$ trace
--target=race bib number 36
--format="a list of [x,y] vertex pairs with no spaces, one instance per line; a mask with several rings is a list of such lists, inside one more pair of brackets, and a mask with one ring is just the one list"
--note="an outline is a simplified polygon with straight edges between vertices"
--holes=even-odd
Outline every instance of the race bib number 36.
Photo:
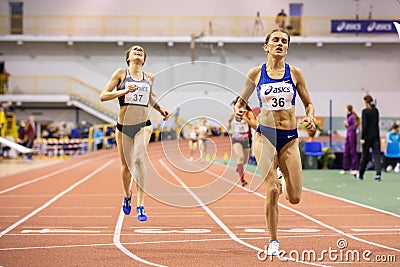
[[271,110],[283,110],[292,108],[292,102],[294,94],[294,90],[292,85],[288,82],[283,81],[283,82],[272,83],[266,84],[261,85],[260,95],[262,103],[264,109]]
[[136,85],[136,91],[134,92],[129,93],[125,95],[125,103],[127,104],[131,104],[144,106],[148,106],[148,104],[150,96],[150,85],[146,83],[136,82],[126,82],[125,85],[126,89],[129,85]]

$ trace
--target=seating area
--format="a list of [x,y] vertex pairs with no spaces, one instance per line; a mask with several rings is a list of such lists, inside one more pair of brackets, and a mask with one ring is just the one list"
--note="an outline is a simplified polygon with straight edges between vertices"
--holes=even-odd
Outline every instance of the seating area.
[[307,169],[318,169],[318,161],[320,157],[324,156],[324,152],[322,150],[322,146],[321,142],[317,141],[312,141],[310,142],[304,142],[304,149],[305,157],[304,168]]

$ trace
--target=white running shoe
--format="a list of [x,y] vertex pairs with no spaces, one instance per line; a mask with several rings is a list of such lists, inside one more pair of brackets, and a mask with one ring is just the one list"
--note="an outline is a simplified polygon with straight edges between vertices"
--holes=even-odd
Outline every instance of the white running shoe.
[[271,240],[268,247],[267,254],[269,256],[278,256],[279,254],[279,241],[277,240]]
[[348,171],[343,170],[338,173],[342,175],[349,173],[348,172]]
[[397,163],[397,164],[394,169],[395,174],[396,173],[399,173],[400,171],[400,163]]
[[358,174],[358,170],[353,170],[350,172],[353,176],[354,175]]
[[277,177],[278,179],[282,179],[283,178],[283,174],[278,166],[277,171]]

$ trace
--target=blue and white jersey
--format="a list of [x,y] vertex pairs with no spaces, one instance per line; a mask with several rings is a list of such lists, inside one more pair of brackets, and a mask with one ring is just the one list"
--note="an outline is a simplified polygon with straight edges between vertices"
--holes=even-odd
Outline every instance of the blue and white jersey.
[[289,64],[285,63],[285,72],[283,77],[279,79],[273,79],[269,77],[266,71],[266,64],[263,64],[261,70],[261,74],[259,82],[257,85],[257,94],[259,101],[260,108],[271,111],[284,110],[291,109],[294,104],[295,106],[296,91],[296,87],[291,77],[290,68]]

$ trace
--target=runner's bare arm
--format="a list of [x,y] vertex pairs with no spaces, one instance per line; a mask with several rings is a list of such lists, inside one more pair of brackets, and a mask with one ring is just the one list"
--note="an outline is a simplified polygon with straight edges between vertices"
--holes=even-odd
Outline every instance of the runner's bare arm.
[[126,88],[123,90],[118,90],[114,91],[115,88],[119,86],[122,81],[123,77],[125,77],[125,69],[121,68],[118,68],[112,75],[110,79],[103,90],[100,95],[100,101],[102,102],[112,100],[119,97],[124,95],[130,92],[134,92],[135,88],[134,87],[130,88]]
[[314,115],[314,106],[311,100],[311,98],[308,89],[307,89],[305,80],[304,76],[299,68],[292,66],[291,71],[294,77],[295,78],[297,91],[302,102],[304,106],[306,114],[306,118],[305,116],[302,121],[305,125],[305,128],[309,130],[315,130]]

